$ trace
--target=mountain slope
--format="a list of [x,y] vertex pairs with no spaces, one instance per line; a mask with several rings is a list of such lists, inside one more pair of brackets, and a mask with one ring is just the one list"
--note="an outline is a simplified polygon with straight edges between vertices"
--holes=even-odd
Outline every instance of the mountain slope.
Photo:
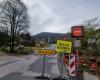
[[40,33],[36,35],[33,36],[33,39],[37,40],[35,41],[40,41],[41,40],[47,42],[48,42],[48,39],[50,43],[52,43],[56,41],[58,39],[66,38],[70,37],[70,33],[63,34],[61,33],[53,33],[47,32],[44,32]]

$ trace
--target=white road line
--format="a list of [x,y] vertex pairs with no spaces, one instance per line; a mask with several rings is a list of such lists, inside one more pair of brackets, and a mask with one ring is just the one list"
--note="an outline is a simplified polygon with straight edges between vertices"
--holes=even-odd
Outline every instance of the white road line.
[[[41,76],[41,73],[34,72],[30,71],[24,71],[22,75],[23,76]],[[50,77],[50,74],[45,73],[44,75]]]
[[2,65],[6,63],[18,60],[19,59],[10,59],[12,60],[8,60],[0,61],[0,65]]
[[56,75],[56,77],[60,75],[59,69],[58,68],[57,59],[52,59],[49,61],[47,62],[51,62],[55,64],[52,66],[52,71],[51,75],[55,77]]
[[52,75],[57,76],[61,75],[60,74],[59,70],[57,65],[53,65],[55,66],[52,66]]

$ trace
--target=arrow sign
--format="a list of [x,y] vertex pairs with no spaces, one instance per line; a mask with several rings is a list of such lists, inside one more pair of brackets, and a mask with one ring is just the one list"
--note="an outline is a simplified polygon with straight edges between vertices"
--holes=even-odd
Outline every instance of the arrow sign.
[[39,50],[36,50],[36,54],[41,55],[52,55],[56,54],[56,51],[48,49],[43,49]]

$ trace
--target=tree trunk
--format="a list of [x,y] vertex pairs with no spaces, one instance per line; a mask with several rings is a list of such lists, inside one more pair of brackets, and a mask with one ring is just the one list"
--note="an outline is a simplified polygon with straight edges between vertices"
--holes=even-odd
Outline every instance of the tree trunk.
[[11,41],[10,52],[13,53],[14,51],[14,47],[15,35],[15,31],[14,33],[15,29],[15,21],[16,15],[16,11],[13,7],[13,14],[11,26]]

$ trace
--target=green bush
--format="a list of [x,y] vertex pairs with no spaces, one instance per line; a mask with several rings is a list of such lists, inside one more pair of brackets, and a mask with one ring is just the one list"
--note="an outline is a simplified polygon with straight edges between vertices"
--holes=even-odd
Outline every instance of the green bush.
[[100,76],[100,67],[99,65],[98,72]]
[[23,52],[25,54],[27,54],[32,51],[32,48],[30,47],[24,47]]
[[10,48],[5,46],[4,45],[1,49],[1,51],[9,53],[10,52]]
[[[14,53],[17,54],[27,54],[32,51],[32,48],[31,47],[27,47],[19,46],[14,48]],[[5,46],[4,45],[1,49],[1,51],[5,52],[6,53],[10,53],[10,48]]]
[[15,49],[16,53],[21,54],[27,54],[32,51],[32,48],[30,47],[16,47]]

